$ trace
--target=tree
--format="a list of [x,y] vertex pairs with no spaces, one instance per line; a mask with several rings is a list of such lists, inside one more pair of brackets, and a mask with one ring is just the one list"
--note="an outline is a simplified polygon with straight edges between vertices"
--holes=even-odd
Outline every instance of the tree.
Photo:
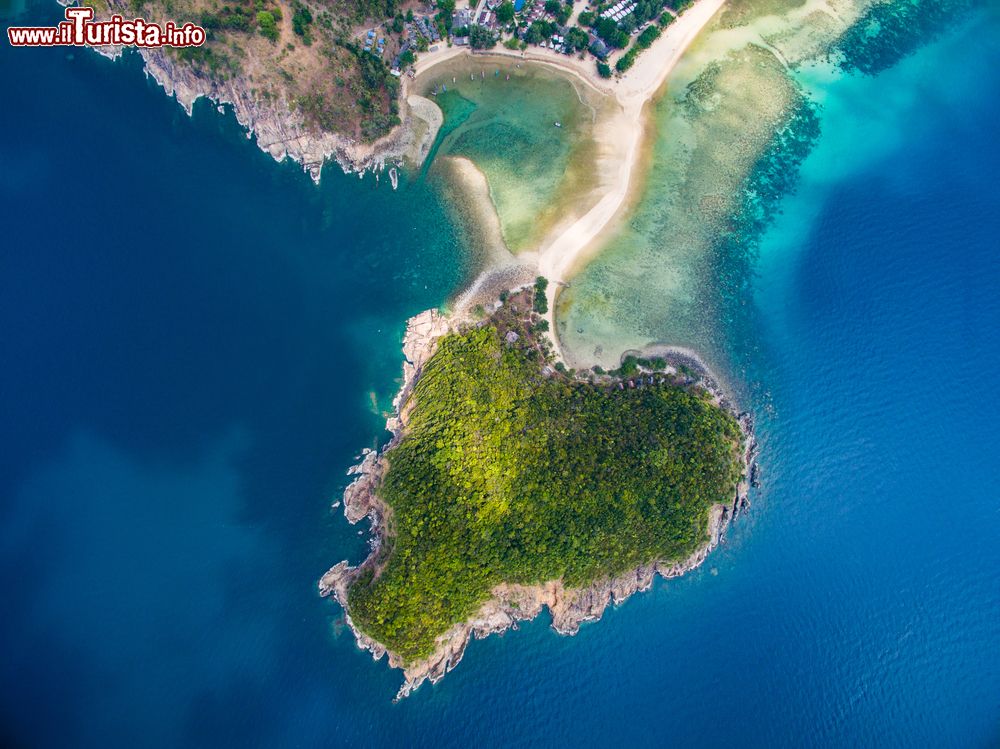
[[546,0],[544,7],[546,12],[554,15],[559,12],[563,4],[558,0]]
[[540,44],[543,40],[552,36],[554,32],[554,25],[546,21],[540,20],[532,21],[532,23],[525,34],[524,40],[531,44]]
[[583,26],[590,27],[594,25],[596,18],[596,14],[590,11],[584,11],[579,14],[578,18],[578,22]]
[[601,77],[606,79],[611,77],[612,71],[610,67],[607,63],[598,60],[597,67],[598,73]]
[[548,304],[546,294],[548,283],[547,278],[540,276],[536,278],[534,286],[533,309],[540,314],[545,314],[548,310]]
[[488,28],[478,25],[474,25],[469,27],[469,36],[470,46],[474,49],[486,49],[491,48],[496,45],[496,40],[492,32]]
[[435,18],[439,31],[444,34],[451,29],[453,22],[453,16],[455,8],[455,0],[438,0],[437,7],[439,11]]
[[607,38],[617,30],[617,24],[609,18],[600,18],[593,27],[596,34],[603,39],[607,40]]
[[629,39],[628,34],[621,30],[616,22],[608,18],[604,18],[599,20],[594,28],[597,35],[601,38],[609,45],[616,48],[624,48],[628,43]]
[[584,49],[588,46],[589,38],[586,32],[575,26],[569,29],[566,38],[566,44],[572,49],[576,51],[580,51]]
[[513,3],[508,0],[504,0],[496,10],[496,17],[499,22],[503,24],[508,24],[514,19],[515,11]]

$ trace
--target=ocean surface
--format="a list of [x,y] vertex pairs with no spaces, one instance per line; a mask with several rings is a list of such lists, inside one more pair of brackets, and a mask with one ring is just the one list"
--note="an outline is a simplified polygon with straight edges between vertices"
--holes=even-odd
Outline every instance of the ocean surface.
[[[745,337],[755,343],[751,374],[762,445],[762,483],[751,510],[700,570],[630,600],[572,639],[554,635],[544,617],[503,636],[473,643],[455,673],[393,705],[400,675],[357,650],[336,605],[315,596],[316,579],[335,561],[364,556],[364,538],[330,508],[359,449],[376,444],[400,371],[399,339],[407,316],[448,299],[476,271],[476,254],[454,223],[433,178],[405,180],[399,191],[328,168],[318,189],[293,165],[273,163],[242,135],[232,117],[200,104],[191,120],[130,62],[112,63],[88,53],[0,48],[0,491],[0,745],[16,747],[824,746],[987,747],[1000,745],[1000,465],[996,449],[1000,252],[1000,75],[1000,20],[988,11],[875,78],[813,75],[802,83],[820,103],[823,134],[760,248]],[[56,18],[44,5],[27,18]]]

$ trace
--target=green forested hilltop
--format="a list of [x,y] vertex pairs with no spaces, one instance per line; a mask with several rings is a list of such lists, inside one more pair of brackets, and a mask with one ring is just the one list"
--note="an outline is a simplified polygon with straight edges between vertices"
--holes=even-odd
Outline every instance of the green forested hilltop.
[[[348,591],[348,609],[357,627],[410,662],[431,654],[435,638],[455,623],[470,618],[500,582],[531,583],[562,578],[569,587],[581,586],[654,560],[681,560],[707,541],[708,510],[714,503],[731,502],[741,473],[741,433],[734,417],[715,405],[700,389],[680,386],[659,375],[656,383],[619,389],[616,383],[595,384],[566,377],[545,367],[544,356],[531,337],[530,321],[510,318],[509,305],[484,326],[444,337],[416,383],[405,436],[385,456],[389,464],[377,494],[391,509],[390,529],[381,558],[364,567]],[[522,334],[508,337],[512,323]]]

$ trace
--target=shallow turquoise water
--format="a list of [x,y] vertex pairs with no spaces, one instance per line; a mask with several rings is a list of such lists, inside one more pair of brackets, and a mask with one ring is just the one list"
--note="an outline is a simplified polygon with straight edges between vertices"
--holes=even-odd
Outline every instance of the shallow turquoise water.
[[[513,252],[532,249],[561,214],[556,215],[557,207],[586,201],[587,189],[592,186],[593,148],[589,141],[594,112],[570,78],[537,65],[514,63],[511,58],[458,58],[430,70],[420,84],[424,92],[440,107],[445,118],[423,171],[428,171],[437,156],[461,157],[470,160],[485,177],[491,201],[497,213],[504,243]],[[461,193],[455,199],[461,205],[472,198]]]
[[333,633],[340,612],[314,595],[315,579],[335,560],[363,555],[363,540],[327,508],[357,450],[382,436],[369,391],[387,401],[399,371],[398,338],[406,316],[444,299],[472,272],[462,238],[450,226],[432,183],[406,183],[398,193],[329,170],[317,191],[291,166],[274,165],[206,106],[190,121],[134,68],[80,55],[0,48],[0,215],[6,240],[0,253],[0,445],[0,578],[7,603],[0,625],[0,744],[15,746],[724,746],[995,746],[1000,740],[1000,468],[995,443],[1000,215],[997,76],[1000,25],[992,15],[881,76],[825,83],[824,138],[803,167],[802,182],[763,244],[753,288],[758,311],[740,333],[760,344],[751,371],[759,383],[764,482],[752,508],[702,570],[631,600],[573,638],[557,637],[541,619],[502,637],[474,643],[457,671],[398,705],[390,703],[400,678]]

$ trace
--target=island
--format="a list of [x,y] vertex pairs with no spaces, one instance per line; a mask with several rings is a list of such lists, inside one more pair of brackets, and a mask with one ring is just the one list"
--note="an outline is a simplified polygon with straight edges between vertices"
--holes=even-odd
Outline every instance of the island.
[[699,565],[746,502],[754,448],[750,417],[734,413],[707,374],[693,363],[627,355],[615,372],[569,370],[554,357],[544,316],[547,282],[541,277],[532,285],[501,296],[489,312],[480,305],[468,313],[445,316],[432,310],[411,319],[404,341],[404,383],[387,426],[394,436],[381,451],[367,451],[344,495],[344,511],[350,522],[371,519],[371,553],[358,567],[338,562],[319,580],[320,593],[338,599],[360,646],[405,672],[401,698],[427,680],[436,681],[458,664],[471,637],[504,631],[548,608],[556,631],[573,635],[582,622],[600,618],[606,607],[651,586],[654,576],[675,577]]

